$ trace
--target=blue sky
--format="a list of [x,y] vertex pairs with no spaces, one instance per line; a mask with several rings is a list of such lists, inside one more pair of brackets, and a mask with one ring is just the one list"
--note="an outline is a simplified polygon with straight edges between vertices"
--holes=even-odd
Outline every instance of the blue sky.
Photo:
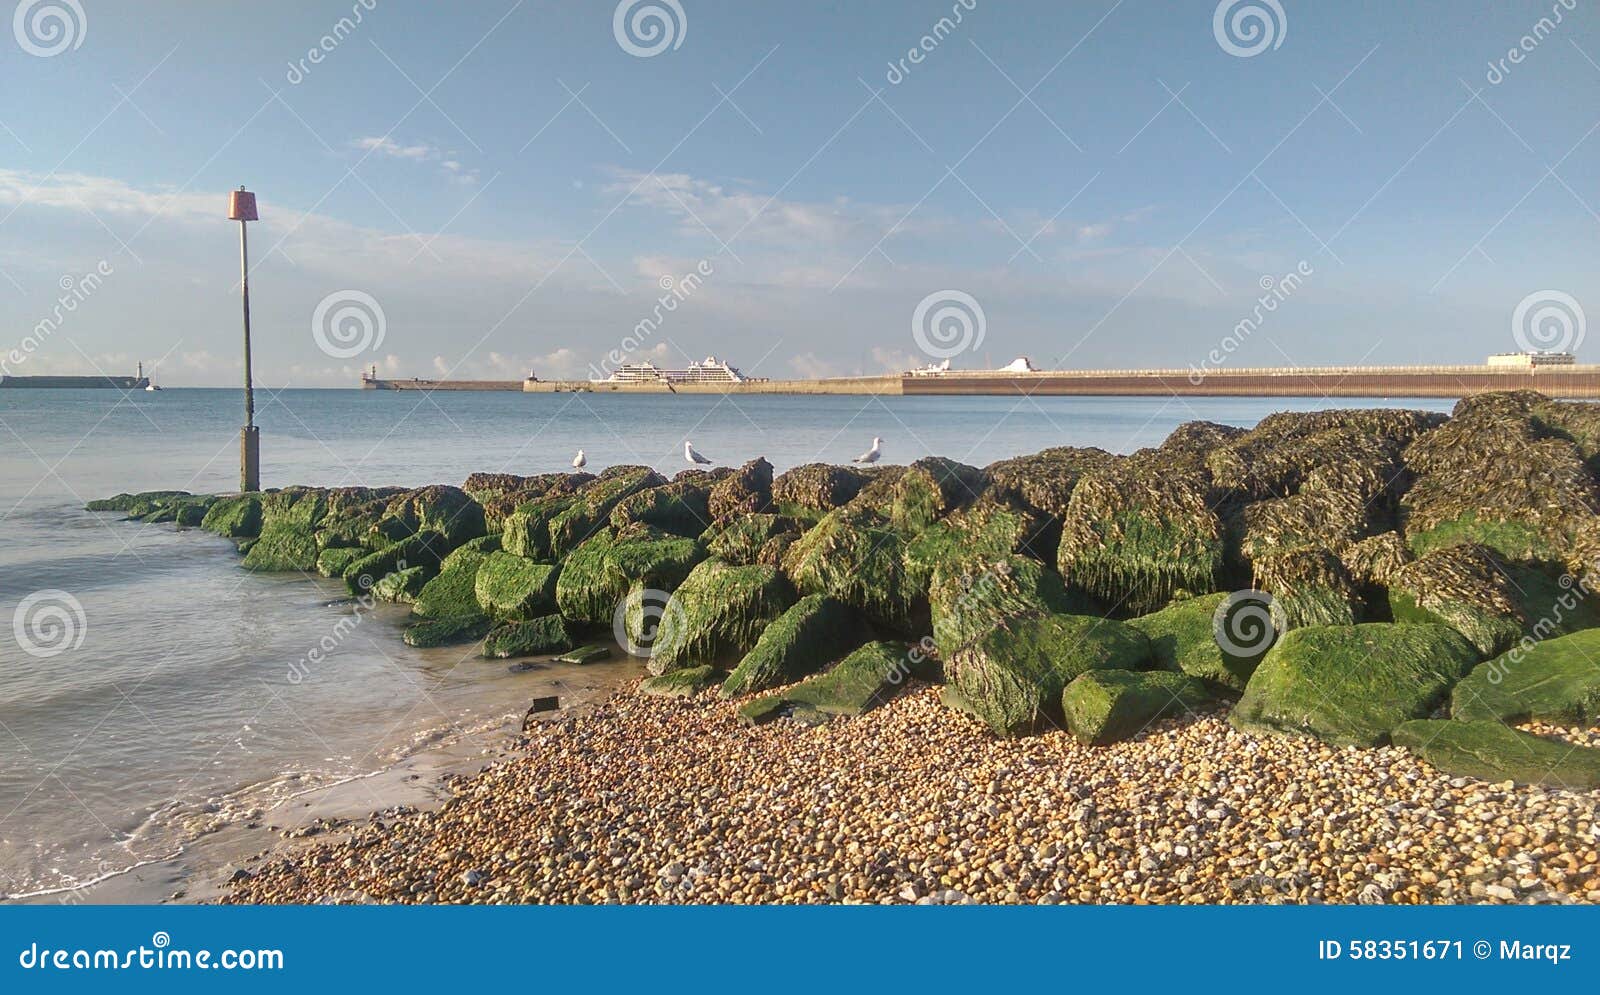
[[[369,363],[397,376],[580,376],[634,335],[636,356],[674,364],[714,352],[767,377],[875,372],[930,361],[912,329],[919,301],[958,290],[981,307],[983,342],[951,357],[956,367],[996,366],[1024,353],[1041,367],[1193,366],[1231,337],[1228,365],[1466,362],[1518,347],[1512,315],[1526,297],[1559,293],[1599,315],[1600,19],[1589,0],[1382,3],[1224,0],[1224,15],[1262,13],[1263,51],[1233,55],[1215,33],[1214,2],[929,0],[777,4],[706,0],[632,0],[623,13],[664,9],[675,44],[649,57],[630,54],[613,31],[617,4],[499,0],[443,5],[374,0],[236,5],[183,3],[22,0],[28,18],[55,5],[74,44],[41,56],[64,36],[6,38],[0,65],[0,303],[10,344],[32,337],[14,374],[121,369],[143,358],[166,384],[230,384],[237,378],[237,230],[225,220],[226,191],[243,182],[259,193],[263,220],[251,230],[258,376],[270,385],[346,385]],[[355,325],[319,340],[312,323],[322,300],[365,293],[382,309],[382,338]],[[664,285],[702,267],[711,273],[642,337]],[[1308,274],[1242,337],[1266,285],[1296,270]],[[59,297],[108,269],[58,321]],[[922,61],[890,69],[919,45]]]

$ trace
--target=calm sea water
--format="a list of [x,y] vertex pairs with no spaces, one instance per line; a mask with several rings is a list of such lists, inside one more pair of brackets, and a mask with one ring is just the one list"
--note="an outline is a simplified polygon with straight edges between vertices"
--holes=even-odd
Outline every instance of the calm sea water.
[[[359,778],[417,749],[477,730],[527,699],[526,679],[455,649],[414,651],[398,638],[404,609],[383,607],[363,620],[303,682],[290,683],[287,673],[351,612],[339,583],[242,572],[231,543],[198,531],[125,522],[81,510],[85,501],[123,491],[175,488],[207,493],[237,488],[238,391],[173,389],[154,394],[96,390],[0,390],[0,895],[21,896],[78,885],[175,852],[231,821],[256,818],[276,802],[314,786]],[[258,395],[265,486],[458,483],[474,470],[532,473],[566,469],[576,448],[586,449],[592,471],[617,463],[647,463],[669,473],[682,468],[682,441],[725,464],[764,455],[780,470],[806,461],[846,461],[882,435],[887,463],[938,453],[978,465],[1055,445],[1093,445],[1124,452],[1160,442],[1178,423],[1201,418],[1248,427],[1273,410],[1329,408],[1333,403],[1289,399],[740,397],[543,395],[292,390]],[[16,626],[25,617],[60,622],[44,657],[26,652]],[[1404,406],[1448,410],[1449,401],[1337,401],[1337,406]]]

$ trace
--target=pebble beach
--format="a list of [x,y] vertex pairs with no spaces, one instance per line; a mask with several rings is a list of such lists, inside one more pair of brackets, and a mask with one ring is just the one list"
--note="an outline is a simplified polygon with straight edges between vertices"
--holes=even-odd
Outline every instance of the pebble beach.
[[[436,811],[387,811],[338,834],[288,842],[243,865],[222,901],[233,903],[1118,903],[1559,903],[1600,901],[1600,831],[1595,794],[1449,777],[1399,748],[1358,749],[1238,731],[1227,723],[1228,704],[1156,722],[1134,738],[1106,747],[1086,747],[1061,730],[1020,739],[999,739],[978,722],[940,706],[937,689],[919,684],[871,713],[811,727],[787,720],[751,728],[714,691],[680,699],[645,696],[629,685],[601,705],[532,727],[509,759],[453,783],[453,795]],[[1569,730],[1570,742],[1593,742],[1594,730]]]

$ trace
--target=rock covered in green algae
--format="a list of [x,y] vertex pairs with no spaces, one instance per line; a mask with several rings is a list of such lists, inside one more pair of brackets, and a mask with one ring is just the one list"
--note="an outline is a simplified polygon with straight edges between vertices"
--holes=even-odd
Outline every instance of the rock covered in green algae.
[[409,624],[404,630],[403,639],[407,645],[418,648],[429,648],[473,642],[486,636],[493,623],[486,617],[480,615],[471,617],[457,617],[438,619],[429,619]]
[[137,493],[121,493],[109,498],[92,500],[86,503],[85,509],[92,512],[122,512],[130,518],[139,518],[156,510],[163,504],[176,498],[192,497],[191,492],[178,490],[159,490]]
[[488,554],[480,565],[475,578],[475,596],[480,609],[491,617],[508,620],[532,619],[556,611],[555,592],[559,569],[556,565],[532,561],[501,551]]
[[618,503],[610,514],[610,526],[619,532],[636,523],[683,537],[696,538],[711,525],[712,517],[709,508],[710,493],[717,481],[735,471],[720,467],[720,472],[686,471],[669,483],[635,492]]
[[904,558],[907,579],[915,590],[928,590],[939,572],[979,572],[985,563],[994,563],[1018,553],[1039,558],[1035,543],[1048,529],[1042,515],[1008,498],[987,494],[922,530],[906,543]]
[[695,539],[685,538],[642,523],[632,523],[617,534],[606,528],[579,546],[565,560],[556,585],[556,602],[561,613],[572,619],[597,624],[612,625],[619,605],[634,588],[671,592],[683,582],[695,566],[707,556],[705,550]]
[[572,505],[576,498],[570,494],[545,495],[524,503],[504,519],[501,534],[503,550],[528,559],[547,559],[552,556],[549,530],[551,521]]
[[1393,741],[1449,775],[1479,778],[1491,782],[1510,781],[1576,791],[1600,790],[1600,750],[1542,738],[1492,720],[1467,721],[1422,719],[1405,722],[1392,732]]
[[675,671],[645,679],[639,686],[639,691],[644,694],[661,697],[693,697],[716,683],[717,671],[709,665],[704,665]]
[[1061,721],[1061,694],[1071,680],[1090,670],[1137,670],[1150,663],[1150,643],[1139,630],[1111,619],[1057,614],[1032,614],[1003,618],[984,634],[947,657],[945,664],[946,678],[968,702],[973,712],[1001,736],[1018,736]]
[[626,620],[632,640],[651,647],[647,668],[656,675],[703,664],[720,665],[739,659],[753,647],[768,624],[780,616],[796,600],[790,585],[775,568],[763,565],[738,567],[707,559],[693,569],[662,611],[653,641],[639,638],[646,634],[639,615],[649,615],[652,606],[631,604]]
[[1096,670],[1080,675],[1068,684],[1063,694],[1062,706],[1066,727],[1080,741],[1090,745],[1105,745],[1134,736],[1159,718],[1185,714],[1203,706],[1211,700],[1205,684],[1196,678],[1170,671],[1135,672],[1116,670]]
[[343,576],[351,565],[368,554],[364,548],[334,547],[322,550],[317,557],[315,567],[317,573],[321,576],[330,578]]
[[931,587],[930,598],[933,639],[944,659],[981,638],[1002,620],[1021,616],[1050,614],[1089,615],[1085,599],[1067,590],[1059,576],[1035,560],[1013,554],[988,561],[959,562],[940,567]]
[[558,654],[573,649],[577,644],[576,634],[571,624],[559,614],[550,614],[524,621],[503,623],[491,630],[485,639],[482,651],[484,657],[504,659],[514,657]]
[[1256,589],[1271,593],[1290,627],[1349,625],[1357,623],[1361,599],[1343,563],[1328,549],[1316,546],[1298,548],[1259,557],[1254,561]]
[[592,536],[608,523],[611,513],[620,502],[639,491],[661,486],[666,480],[648,466],[612,466],[576,493],[569,504],[549,519],[549,550],[553,558],[563,557]]
[[567,663],[577,665],[585,665],[611,658],[613,654],[611,646],[599,643],[582,645],[555,658],[557,662]]
[[262,522],[258,539],[246,554],[242,564],[247,569],[271,572],[288,571],[314,571],[319,550],[314,532],[327,510],[326,491],[296,486],[266,493],[262,498]]
[[1506,653],[1477,667],[1456,686],[1452,694],[1451,716],[1459,720],[1492,720],[1511,724],[1534,720],[1561,726],[1587,728],[1600,724],[1600,629],[1593,629],[1537,642],[1530,637]]
[[1484,546],[1465,544],[1436,550],[1398,569],[1389,580],[1389,608],[1395,621],[1418,621],[1443,623],[1457,630],[1475,646],[1482,657],[1490,657],[1507,650],[1522,634],[1529,616],[1508,575],[1507,568]]
[[392,536],[395,524],[407,535],[428,531],[443,536],[448,546],[453,548],[469,540],[485,535],[486,527],[482,507],[462,489],[447,485],[431,485],[395,495],[389,502],[383,514],[384,522],[374,527],[387,536]]
[[1224,566],[1225,543],[1222,521],[1214,509],[1211,480],[1206,470],[1174,464],[1157,451],[1147,451],[1083,476],[1075,489],[1063,521],[1057,566],[1068,583],[1131,615],[1146,614],[1166,604],[1180,591],[1197,594],[1215,591]]
[[414,535],[357,559],[346,568],[343,578],[350,593],[359,595],[369,590],[380,580],[389,573],[414,567],[423,567],[431,577],[449,550],[445,541],[438,533],[426,532]]
[[452,551],[442,560],[438,574],[426,583],[417,596],[413,605],[413,614],[429,618],[471,617],[483,614],[476,598],[476,578],[480,566],[489,555],[499,549],[498,537],[489,536],[471,541]]
[[427,568],[420,566],[414,566],[390,573],[379,579],[372,587],[372,594],[377,599],[394,603],[411,604],[428,581],[430,575]]
[[769,509],[772,500],[773,468],[766,458],[758,458],[744,464],[735,471],[717,482],[710,493],[709,511],[713,519],[719,521],[738,515],[761,513]]
[[796,467],[782,473],[773,480],[771,490],[773,503],[786,513],[809,519],[814,519],[849,502],[857,495],[868,478],[866,474],[854,468],[820,463],[812,463]]
[[1182,673],[1234,691],[1243,691],[1250,677],[1273,643],[1269,637],[1252,644],[1260,646],[1258,651],[1239,653],[1223,649],[1217,638],[1215,615],[1230,595],[1218,593],[1177,601],[1158,612],[1129,619],[1127,624],[1144,632],[1150,641],[1155,662],[1161,668]]
[[794,681],[816,672],[860,645],[868,637],[856,614],[843,603],[825,595],[816,594],[804,597],[766,627],[755,644],[721,686],[720,696],[729,698],[764,690]]
[[859,715],[887,701],[904,688],[910,675],[905,646],[894,642],[871,642],[852,652],[830,670],[795,685],[778,694],[757,699],[741,708],[741,716],[747,724],[759,724],[785,712],[810,711],[826,716]]
[[912,534],[919,532],[956,509],[976,500],[989,483],[981,469],[942,457],[926,457],[911,463],[895,482],[887,516],[897,528]]
[[1425,717],[1447,699],[1451,689],[1477,663],[1477,651],[1459,633],[1443,625],[1367,623],[1350,626],[1314,627],[1292,630],[1282,636],[1257,667],[1230,719],[1236,727],[1248,731],[1311,736],[1336,745],[1377,746],[1387,743],[1391,731],[1407,720]]
[[759,563],[778,565],[789,545],[802,534],[800,521],[787,515],[762,513],[735,517],[713,526],[705,535],[704,540],[710,555],[734,565],[748,565]]
[[150,511],[139,517],[140,521],[151,523],[172,523],[182,527],[196,527],[202,524],[209,509],[218,498],[208,495],[195,495],[169,498],[161,501]]
[[261,496],[253,492],[234,496],[222,496],[209,508],[201,524],[203,529],[228,538],[251,538],[259,535],[263,517]]
[[874,512],[852,505],[832,511],[788,547],[781,564],[784,573],[802,594],[828,594],[861,611],[869,620],[893,632],[912,635],[926,628],[926,591],[917,589],[907,575],[904,560],[908,537]]
[[557,473],[528,476],[500,473],[473,473],[462,485],[462,489],[483,507],[487,531],[496,534],[502,532],[506,518],[519,507],[540,498],[569,495],[595,478],[591,473]]

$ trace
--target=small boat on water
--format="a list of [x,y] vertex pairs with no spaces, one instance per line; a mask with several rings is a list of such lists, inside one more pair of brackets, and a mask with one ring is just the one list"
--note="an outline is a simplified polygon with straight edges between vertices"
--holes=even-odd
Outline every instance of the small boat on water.
[[159,386],[152,383],[146,385],[144,389],[147,392],[157,392],[163,389]]

